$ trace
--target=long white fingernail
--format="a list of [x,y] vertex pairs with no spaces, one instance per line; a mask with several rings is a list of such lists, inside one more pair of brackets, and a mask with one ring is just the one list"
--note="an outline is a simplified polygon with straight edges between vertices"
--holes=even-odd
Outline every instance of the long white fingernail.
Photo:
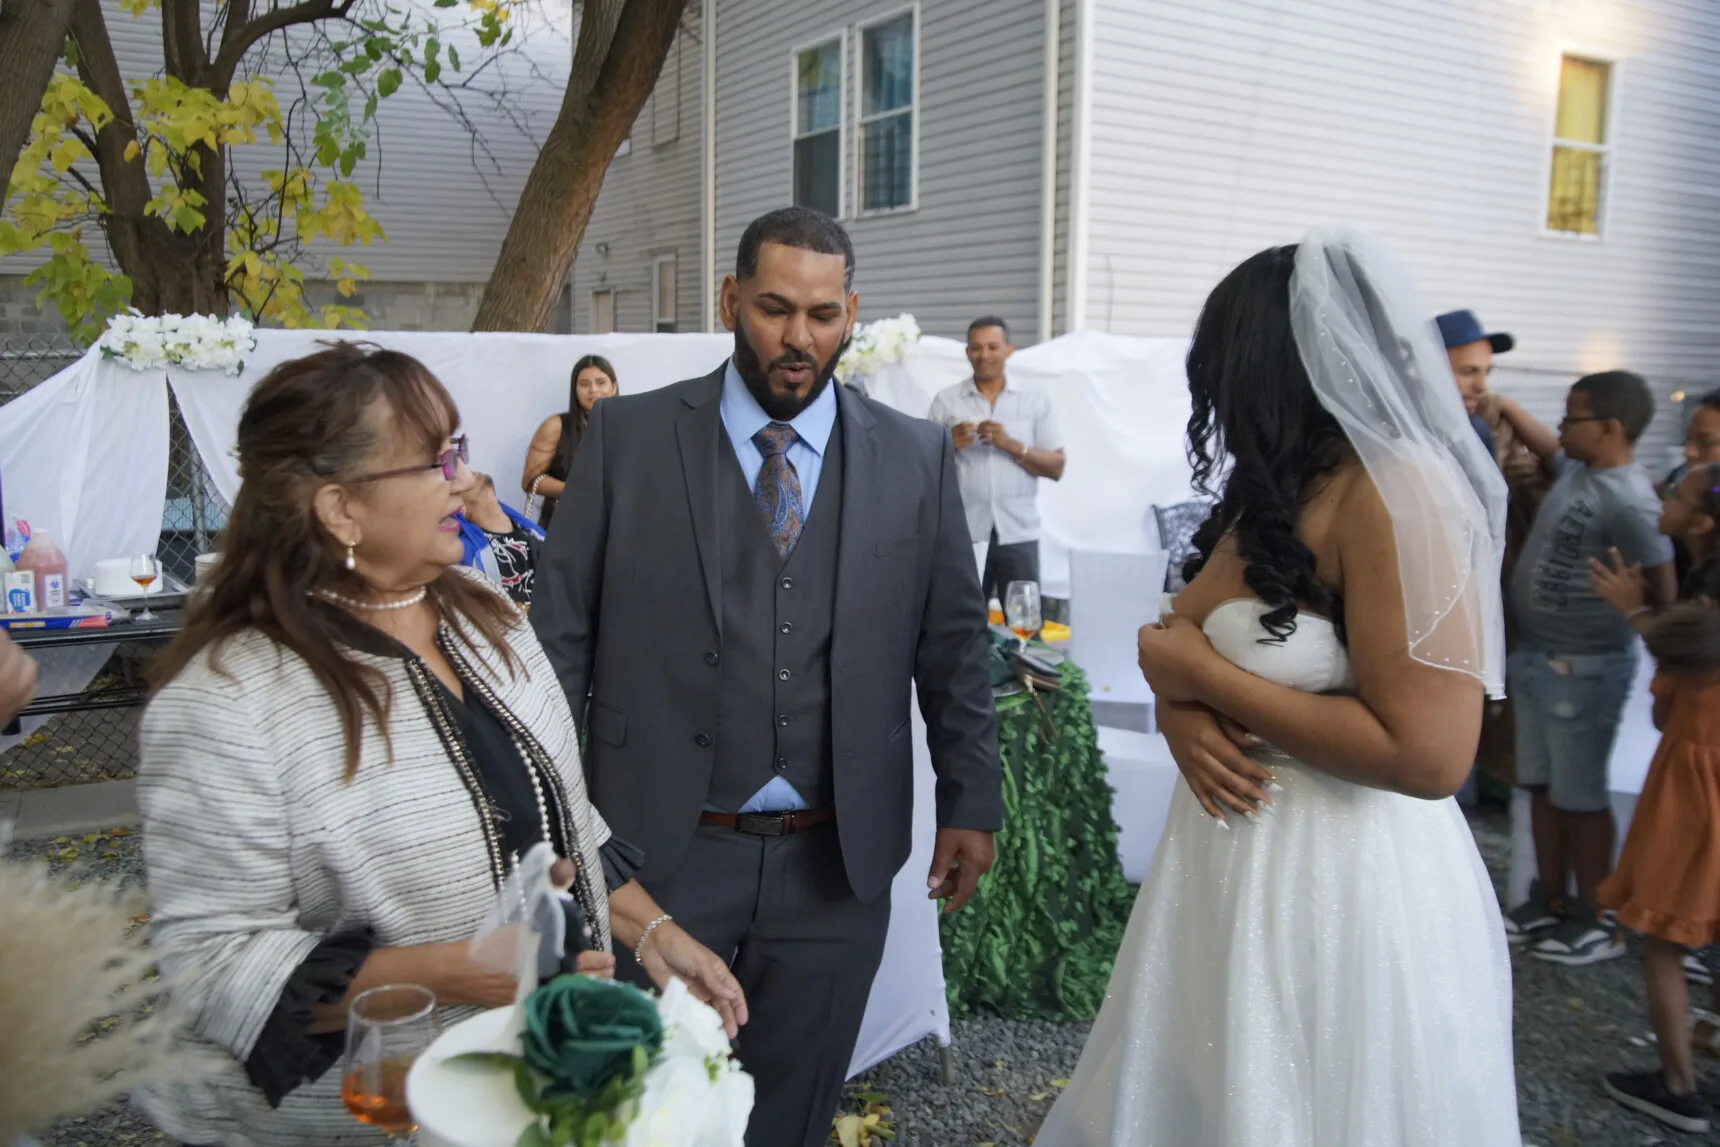
[[1274,780],[1267,782],[1266,787],[1269,791],[1279,795],[1286,790]]
[[1221,817],[1214,817],[1215,821],[1218,827],[1229,830],[1230,826],[1225,818]]

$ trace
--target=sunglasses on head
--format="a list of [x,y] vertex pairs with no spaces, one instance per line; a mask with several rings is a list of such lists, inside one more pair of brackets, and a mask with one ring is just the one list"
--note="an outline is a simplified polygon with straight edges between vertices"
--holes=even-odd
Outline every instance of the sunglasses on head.
[[439,455],[436,460],[428,463],[361,476],[351,481],[358,482],[369,482],[397,476],[420,473],[440,468],[445,480],[451,482],[456,478],[460,465],[469,463],[468,436],[462,435],[452,439],[450,447]]

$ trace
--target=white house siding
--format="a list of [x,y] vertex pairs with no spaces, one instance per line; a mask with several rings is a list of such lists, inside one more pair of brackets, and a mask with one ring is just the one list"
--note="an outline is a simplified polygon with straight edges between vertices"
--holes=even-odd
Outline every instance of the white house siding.
[[[1243,0],[1196,6],[1171,0],[1104,0],[1096,11],[1087,326],[1121,333],[1171,335],[1188,332],[1206,293],[1230,266],[1266,245],[1293,241],[1314,222],[1347,219],[1381,234],[1411,263],[1431,310],[1472,306],[1490,326],[1515,332],[1519,349],[1501,360],[1500,382],[1551,414],[1574,373],[1625,365],[1647,374],[1663,393],[1720,381],[1720,203],[1720,7],[1709,0]],[[1615,57],[1614,157],[1602,239],[1586,241],[1543,235],[1548,158],[1561,49]],[[1679,426],[1667,405],[1645,446],[1658,466]]]
[[917,210],[856,218],[854,110],[859,100],[857,25],[904,10],[901,0],[795,0],[794,4],[758,0],[717,0],[717,171],[716,247],[719,271],[729,269],[743,228],[756,216],[791,202],[791,54],[848,30],[847,93],[850,129],[847,142],[848,227],[856,244],[862,317],[869,319],[911,311],[928,333],[959,337],[979,314],[1000,313],[1027,343],[1036,337],[1045,9],[1042,0],[923,0],[919,5],[919,190]]
[[684,332],[701,330],[701,108],[703,47],[700,37],[698,0],[690,5],[657,85],[638,117],[624,153],[611,164],[576,258],[571,281],[573,330],[584,333],[591,329],[591,293],[598,290],[614,291],[616,330],[638,332],[653,330],[653,262],[660,255],[676,256],[676,328]]

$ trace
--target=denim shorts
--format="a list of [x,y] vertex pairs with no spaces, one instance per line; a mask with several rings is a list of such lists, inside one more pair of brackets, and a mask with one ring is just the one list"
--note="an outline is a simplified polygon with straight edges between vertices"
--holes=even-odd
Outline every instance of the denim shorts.
[[1609,761],[1625,705],[1636,677],[1638,653],[1634,647],[1618,652],[1586,655],[1553,655],[1525,644],[1512,653],[1508,666],[1508,689],[1514,708],[1517,784],[1529,788],[1548,787],[1553,807],[1566,812],[1600,812],[1610,810]]

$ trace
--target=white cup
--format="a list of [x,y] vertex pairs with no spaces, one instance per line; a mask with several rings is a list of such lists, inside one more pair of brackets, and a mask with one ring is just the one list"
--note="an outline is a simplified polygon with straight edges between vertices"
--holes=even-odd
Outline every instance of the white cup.
[[217,553],[205,553],[196,555],[194,562],[194,579],[196,583],[201,584],[205,581],[219,561],[221,555]]

